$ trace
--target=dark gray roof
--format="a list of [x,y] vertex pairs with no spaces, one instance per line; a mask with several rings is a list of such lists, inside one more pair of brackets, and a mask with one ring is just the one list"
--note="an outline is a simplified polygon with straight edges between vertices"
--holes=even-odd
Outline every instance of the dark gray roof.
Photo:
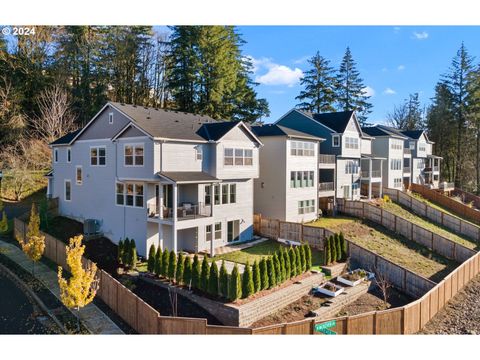
[[236,121],[228,121],[230,122],[222,121],[224,122],[207,123],[203,124],[203,126],[199,129],[197,133],[204,138],[208,140],[216,141],[220,139],[228,132],[236,126],[240,122]]
[[59,138],[51,143],[49,144],[52,145],[66,145],[70,143],[81,130],[82,129],[78,129],[78,130],[71,132]]
[[354,112],[355,111],[347,111],[337,112],[323,113],[319,114],[306,111],[301,111],[318,122],[324,125],[338,133],[343,133],[345,130]]
[[368,135],[373,136],[388,136],[392,133],[390,133],[378,127],[374,126],[375,127],[362,127],[362,131]]
[[177,183],[188,182],[194,183],[211,182],[220,182],[221,180],[204,172],[200,172],[189,171],[185,172],[160,172],[157,174]]
[[257,126],[252,126],[251,129],[254,133],[256,135],[260,137],[265,136],[283,136],[303,138],[311,139],[316,140],[325,140],[324,138],[318,137],[296,130],[283,126],[275,124],[267,124],[263,125]]
[[[386,136],[396,136],[401,138],[406,139],[406,134],[405,136],[401,130],[385,125],[379,124],[374,126],[384,132]],[[377,135],[380,136],[382,135]]]
[[405,131],[401,131],[404,135],[413,139],[414,139],[418,140],[424,132],[423,130],[403,130]]

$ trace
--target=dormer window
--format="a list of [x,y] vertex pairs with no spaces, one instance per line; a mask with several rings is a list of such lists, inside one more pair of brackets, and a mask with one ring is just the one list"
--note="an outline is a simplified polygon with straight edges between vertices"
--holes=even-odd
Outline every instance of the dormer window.
[[112,112],[110,113],[109,114],[109,124],[113,124],[113,112]]
[[339,147],[340,145],[340,136],[338,135],[333,135],[332,138],[332,146],[335,147]]

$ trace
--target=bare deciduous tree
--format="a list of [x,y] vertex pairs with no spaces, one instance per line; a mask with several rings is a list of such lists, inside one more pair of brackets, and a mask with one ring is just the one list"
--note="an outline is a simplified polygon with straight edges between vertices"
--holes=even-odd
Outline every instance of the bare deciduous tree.
[[47,89],[40,94],[37,99],[37,102],[40,112],[38,116],[30,120],[36,137],[48,143],[49,143],[66,134],[76,129],[75,120],[76,118],[71,108],[71,106],[67,91],[62,88],[57,84],[52,87]]
[[374,270],[375,274],[375,282],[381,292],[385,307],[388,307],[388,300],[390,292],[391,284],[388,280],[387,277],[375,268]]
[[3,75],[0,79],[0,145],[5,145],[14,142],[21,134],[25,126],[25,121],[24,117],[19,110],[11,83]]

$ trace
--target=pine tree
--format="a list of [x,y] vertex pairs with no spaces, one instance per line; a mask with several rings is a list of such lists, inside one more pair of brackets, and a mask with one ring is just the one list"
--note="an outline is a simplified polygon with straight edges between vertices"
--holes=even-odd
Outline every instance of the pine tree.
[[276,276],[276,283],[277,285],[282,283],[283,282],[281,272],[281,267],[279,259],[277,254],[276,252],[273,256],[274,267]]
[[229,282],[229,295],[228,297],[230,301],[234,301],[241,297],[242,296],[241,283],[241,279],[236,262],[235,264],[232,271]]
[[331,258],[332,262],[336,262],[337,260],[337,256],[336,239],[336,234],[335,234],[331,236]]
[[162,265],[162,252],[160,247],[158,247],[156,251],[155,258],[155,262],[154,271],[155,275],[159,276],[161,275]]
[[306,259],[306,271],[309,271],[312,267],[312,254],[311,249],[309,245],[310,244],[304,244]]
[[350,50],[348,46],[341,63],[337,76],[337,83],[336,96],[338,104],[338,109],[342,111],[350,111],[355,110],[357,113],[357,118],[361,126],[367,126],[367,117],[371,110],[372,105],[368,101],[370,97],[366,92],[367,87],[363,83]]
[[184,262],[183,282],[186,286],[190,287],[191,286],[192,276],[192,264],[191,260],[189,256],[186,256]]
[[201,272],[201,268],[197,253],[195,255],[193,260],[192,271],[192,286],[197,289],[201,289],[201,284],[200,280]]
[[252,272],[248,260],[245,266],[242,281],[242,296],[243,298],[247,298],[255,292],[254,287]]
[[295,277],[297,274],[297,263],[296,254],[292,246],[289,250],[289,254],[291,269],[291,273],[290,278]]
[[117,260],[119,264],[123,264],[124,254],[123,256],[124,250],[124,241],[120,239],[119,244],[118,242],[117,253]]
[[342,257],[342,249],[340,235],[341,234],[337,233],[335,234],[336,242],[336,256],[337,262],[341,261]]
[[130,242],[130,254],[129,259],[130,263],[129,264],[132,269],[136,269],[136,267],[138,260],[138,256],[136,248],[136,244],[134,239],[133,238]]
[[288,250],[284,250],[286,251],[283,251],[283,255],[285,263],[285,278],[286,280],[290,279],[292,275],[292,271],[290,258]]
[[170,281],[174,281],[175,279],[176,270],[177,264],[177,258],[175,253],[172,249],[169,255],[168,266],[168,272],[167,274]]
[[200,288],[202,291],[206,292],[208,291],[208,287],[209,273],[210,267],[206,256],[204,256],[203,259],[201,266],[200,283]]
[[153,273],[154,273],[155,265],[155,260],[156,250],[154,245],[153,243],[150,247],[147,262],[147,268],[148,272]]
[[179,253],[177,260],[177,264],[175,276],[176,283],[178,284],[182,283],[183,279],[184,267],[184,261],[185,263],[184,257],[182,253]]
[[220,287],[219,291],[221,296],[225,298],[228,298],[228,273],[225,265],[225,261],[223,259],[222,262],[220,269],[220,273],[219,277]]
[[297,108],[315,113],[332,112],[335,110],[333,105],[335,101],[336,80],[335,71],[330,65],[329,61],[323,57],[317,52],[313,57],[308,60],[310,67],[310,69],[304,72],[304,76],[300,79],[300,85],[304,88],[295,99],[296,99],[302,102],[297,105]]
[[162,255],[162,260],[161,262],[162,266],[161,270],[161,274],[164,278],[168,278],[169,260],[169,253],[167,248],[164,248]]
[[211,295],[218,296],[219,294],[219,273],[217,265],[215,261],[212,261],[210,268],[209,276],[208,281],[208,291]]
[[130,266],[131,254],[131,244],[129,238],[127,237],[124,242],[122,257],[122,262],[126,267]]
[[27,228],[26,238],[29,239],[34,236],[39,237],[40,237],[40,219],[35,203],[32,203],[32,204],[29,221]]
[[296,271],[297,275],[299,275],[303,273],[303,269],[302,260],[300,252],[299,246],[297,246],[293,249],[295,249],[296,261],[297,270]]
[[261,289],[263,290],[268,288],[269,286],[269,282],[268,271],[267,262],[265,258],[262,258],[259,264],[260,271]]
[[277,285],[275,269],[275,265],[274,262],[273,257],[269,257],[267,261],[267,265],[268,279],[269,287],[267,288],[272,288],[276,286]]
[[297,248],[299,248],[300,256],[301,262],[300,260],[302,272],[303,274],[306,270],[307,265],[306,262],[307,261],[306,258],[305,249],[303,245],[301,245]]
[[261,279],[260,268],[258,263],[257,260],[255,260],[253,266],[253,270],[252,274],[254,286],[254,291],[255,293],[261,290]]

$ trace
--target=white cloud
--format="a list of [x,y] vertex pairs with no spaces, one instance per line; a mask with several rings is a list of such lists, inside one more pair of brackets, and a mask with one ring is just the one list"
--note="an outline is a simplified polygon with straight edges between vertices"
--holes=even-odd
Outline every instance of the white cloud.
[[253,58],[252,56],[248,56],[253,66],[253,71],[256,76],[255,81],[261,84],[268,85],[286,85],[290,87],[298,84],[303,75],[302,70],[296,67],[295,68],[291,68],[285,65],[277,64],[270,58],[263,57],[258,59]]
[[372,87],[368,86],[366,86],[366,87],[362,89],[364,95],[367,96],[373,96],[375,95],[375,91]]
[[425,31],[421,31],[423,32],[413,32],[413,35],[415,39],[420,40],[424,40],[428,38],[429,36],[429,34]]
[[405,70],[405,65],[402,64],[398,66],[397,69],[398,71],[402,71]]
[[311,58],[311,56],[304,56],[302,57],[301,57],[292,61],[294,62],[292,63],[297,64],[302,64],[307,63],[305,62]]
[[388,87],[383,91],[385,92],[382,92],[386,95],[392,95],[396,94],[396,91]]

